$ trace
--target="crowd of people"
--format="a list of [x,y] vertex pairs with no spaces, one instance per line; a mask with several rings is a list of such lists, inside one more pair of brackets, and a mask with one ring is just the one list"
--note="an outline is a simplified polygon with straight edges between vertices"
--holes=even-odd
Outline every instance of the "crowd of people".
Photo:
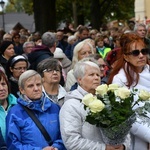
[[138,89],[144,89],[150,92],[150,79],[149,81],[150,71],[149,61],[150,55],[150,40],[148,36],[146,24],[141,23],[136,23],[134,26],[125,28],[113,27],[106,30],[89,29],[88,27],[81,25],[76,29],[64,30],[58,30],[55,32],[48,31],[42,34],[36,32],[31,34],[25,28],[18,31],[12,30],[8,33],[3,34],[0,45],[0,150],[28,150],[32,149],[39,150],[148,150],[150,141],[150,127],[148,123],[143,124],[141,116],[136,116],[136,120],[132,127],[130,132],[123,143],[119,145],[110,145],[104,142],[100,130],[94,125],[92,125],[85,121],[87,112],[81,102],[83,97],[88,93],[95,94],[95,89],[101,84],[108,84],[115,83],[121,86],[125,86],[131,90],[134,86]]

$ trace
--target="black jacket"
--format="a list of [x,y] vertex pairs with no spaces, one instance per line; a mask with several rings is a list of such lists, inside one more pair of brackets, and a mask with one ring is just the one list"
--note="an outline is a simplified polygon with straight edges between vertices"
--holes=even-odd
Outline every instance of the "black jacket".
[[47,58],[53,57],[53,55],[50,51],[49,48],[43,45],[39,45],[35,47],[35,49],[34,47],[32,51],[28,56],[28,60],[30,64],[30,69],[38,70],[37,69],[37,67],[38,63]]

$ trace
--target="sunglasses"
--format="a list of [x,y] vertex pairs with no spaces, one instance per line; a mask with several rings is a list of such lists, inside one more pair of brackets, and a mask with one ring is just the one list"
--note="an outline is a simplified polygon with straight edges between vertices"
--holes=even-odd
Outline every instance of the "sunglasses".
[[149,53],[149,49],[142,49],[141,51],[139,50],[133,50],[132,52],[126,53],[124,54],[127,55],[138,56],[141,52],[143,56],[144,55],[147,55]]

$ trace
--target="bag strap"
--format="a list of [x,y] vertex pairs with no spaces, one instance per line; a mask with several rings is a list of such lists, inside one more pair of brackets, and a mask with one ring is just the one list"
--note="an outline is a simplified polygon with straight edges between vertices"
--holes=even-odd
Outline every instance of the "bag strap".
[[53,143],[50,136],[43,125],[41,123],[32,110],[28,108],[25,106],[23,106],[23,107],[27,113],[31,118],[39,129],[43,135],[45,139],[49,144],[50,147]]

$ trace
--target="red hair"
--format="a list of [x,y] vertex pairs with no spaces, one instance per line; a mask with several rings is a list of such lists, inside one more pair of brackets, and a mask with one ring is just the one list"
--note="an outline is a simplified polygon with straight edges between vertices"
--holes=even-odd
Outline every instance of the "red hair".
[[[139,80],[139,74],[135,66],[134,66],[129,62],[127,62],[124,58],[124,54],[130,52],[131,47],[133,43],[137,44],[135,45],[140,44],[144,46],[142,47],[146,47],[145,43],[143,41],[139,36],[134,33],[125,33],[127,34],[123,34],[120,39],[121,50],[121,54],[120,57],[116,63],[116,64],[111,73],[109,77],[108,84],[112,83],[113,78],[117,73],[118,75],[119,70],[122,69],[124,70],[127,80],[127,85],[125,85],[129,87],[135,83],[134,86],[136,86]],[[147,60],[147,64],[149,64],[148,59]]]
[[0,81],[3,79],[6,83],[8,87],[8,94],[10,94],[10,92],[9,83],[6,75],[1,69],[0,72]]

